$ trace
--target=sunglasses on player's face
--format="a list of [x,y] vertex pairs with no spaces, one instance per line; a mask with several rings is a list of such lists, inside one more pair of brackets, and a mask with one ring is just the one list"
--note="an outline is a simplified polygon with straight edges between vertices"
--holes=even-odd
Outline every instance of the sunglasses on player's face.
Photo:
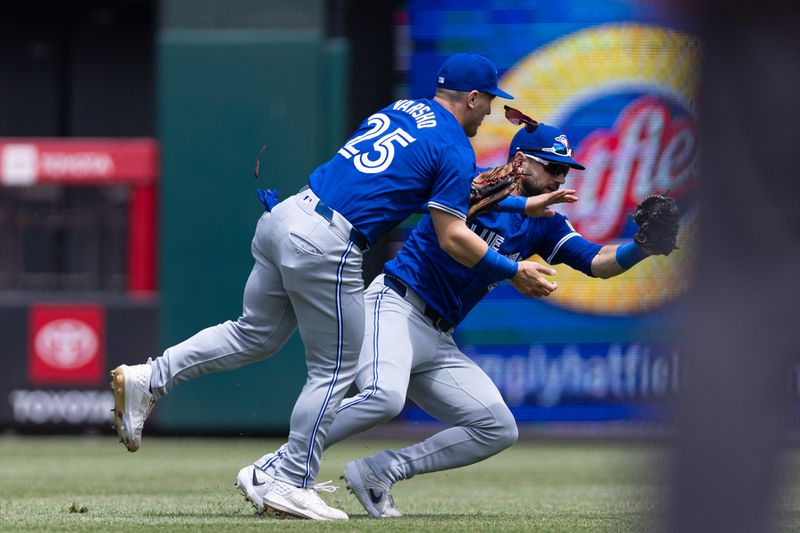
[[572,149],[565,146],[560,143],[557,143],[550,147],[537,147],[519,146],[514,149],[518,151],[531,152],[546,152],[561,156],[568,157],[572,157],[574,153]]
[[508,121],[515,125],[520,125],[524,124],[527,131],[531,133],[535,131],[539,126],[539,122],[526,115],[520,111],[507,105],[504,105],[505,117]]
[[554,176],[562,174],[566,177],[571,167],[567,164],[552,162],[532,155],[524,152],[525,157],[527,157],[543,165],[545,169],[545,171],[549,173]]

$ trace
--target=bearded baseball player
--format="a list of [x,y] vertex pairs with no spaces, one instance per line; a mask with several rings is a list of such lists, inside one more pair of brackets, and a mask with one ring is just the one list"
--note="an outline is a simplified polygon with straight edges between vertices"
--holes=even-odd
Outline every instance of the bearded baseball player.
[[[486,459],[513,444],[519,436],[514,418],[491,379],[457,347],[451,333],[473,307],[502,279],[497,274],[466,268],[441,251],[436,240],[433,221],[426,215],[395,258],[385,265],[384,272],[366,289],[366,329],[355,381],[360,393],[341,402],[325,443],[326,447],[395,417],[402,410],[407,396],[432,416],[453,426],[421,442],[399,450],[387,450],[347,463],[342,474],[347,485],[372,517],[399,517],[390,491],[394,483],[421,474],[464,466]],[[498,208],[517,212],[492,211],[476,216],[470,228],[498,252],[515,261],[538,253],[552,264],[564,263],[591,276],[606,278],[620,274],[651,254],[667,254],[674,248],[678,217],[674,199],[662,200],[673,209],[651,217],[644,215],[636,222],[665,229],[639,229],[635,243],[602,246],[588,241],[575,231],[565,216],[545,209],[550,203],[577,201],[573,190],[556,197],[571,168],[584,169],[573,157],[566,136],[557,127],[538,123],[535,128],[523,127],[512,140],[508,161],[523,158],[518,191]],[[284,447],[241,469],[236,484],[259,511],[266,488],[272,483],[273,469],[291,456],[291,451]],[[644,200],[636,212],[649,210],[654,197]]]
[[429,209],[438,247],[469,271],[490,273],[498,279],[509,278],[521,293],[535,297],[550,291],[551,283],[539,273],[551,270],[532,262],[517,263],[489,248],[466,224],[470,183],[475,171],[475,156],[468,138],[475,135],[495,96],[512,98],[497,87],[497,70],[489,60],[476,54],[458,54],[448,59],[438,72],[435,98],[398,101],[367,118],[339,151],[310,175],[307,186],[263,214],[258,222],[251,247],[255,263],[244,290],[242,315],[238,319],[205,329],[182,343],[167,349],[161,357],[141,365],[123,365],[112,371],[116,431],[130,452],[139,449],[144,422],[154,403],[179,383],[214,371],[234,369],[277,353],[297,327],[305,347],[308,377],[291,415],[286,459],[278,466],[263,503],[270,514],[322,520],[347,519],[345,512],[328,506],[313,489],[328,428],[354,377],[364,335],[364,302],[361,255],[372,244],[422,205]]

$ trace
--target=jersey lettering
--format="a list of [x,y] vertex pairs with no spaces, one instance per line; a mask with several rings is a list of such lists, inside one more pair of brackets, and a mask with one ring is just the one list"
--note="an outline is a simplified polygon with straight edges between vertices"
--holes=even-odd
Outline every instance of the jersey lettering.
[[495,251],[498,251],[501,246],[506,239],[501,235],[493,234],[487,242],[488,246]]
[[417,129],[432,127],[436,127],[437,123],[435,118],[435,114],[428,105],[417,103],[413,100],[400,100],[394,104],[393,109],[406,112],[412,116],[416,123]]
[[395,154],[395,141],[400,147],[405,147],[417,140],[401,128],[397,128],[392,132],[382,137],[373,144],[374,151],[378,152],[378,159],[371,160],[368,153],[362,153],[355,157],[354,162],[355,167],[361,172],[370,174],[382,172],[390,166]]
[[386,131],[390,125],[390,121],[388,117],[381,113],[376,113],[369,117],[367,121],[371,128],[366,132],[349,140],[342,149],[339,150],[338,153],[348,159],[360,151],[354,146],[363,141],[371,139],[380,135]]
[[477,224],[474,223],[469,226],[470,230],[477,234],[492,250],[497,251],[505,241],[505,237],[487,228],[483,228],[479,233]]
[[[392,125],[390,120],[384,113],[377,113],[368,118],[367,122],[370,127],[368,131],[350,140],[337,152],[347,159],[353,158],[354,165],[361,173],[374,174],[385,171],[391,164],[395,156],[396,151],[395,144],[405,147],[416,141],[414,137],[399,127],[377,139],[372,145],[372,151],[363,153],[355,145],[382,135]],[[369,156],[373,152],[377,152],[377,157],[373,159]]]

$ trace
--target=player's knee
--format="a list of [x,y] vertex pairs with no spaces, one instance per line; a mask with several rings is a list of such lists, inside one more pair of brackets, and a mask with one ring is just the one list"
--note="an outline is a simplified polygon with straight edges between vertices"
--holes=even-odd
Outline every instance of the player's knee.
[[253,351],[257,352],[265,357],[270,356],[276,352],[285,344],[287,337],[279,335],[275,335],[273,330],[269,329],[257,324],[244,320],[240,317],[237,321],[229,321],[230,326],[234,336],[244,349],[244,351]]
[[376,404],[378,405],[383,417],[383,421],[388,421],[400,414],[405,404],[405,395],[391,391],[380,391],[375,396]]
[[497,421],[498,423],[496,432],[498,444],[502,446],[502,448],[506,448],[514,444],[518,439],[519,433],[515,418],[509,409],[504,404],[502,409],[498,414]]
[[513,415],[509,409],[504,403],[493,406],[492,411],[494,420],[492,425],[485,430],[492,442],[493,447],[498,451],[506,448],[514,444],[518,438],[518,429]]
[[240,344],[248,348],[251,348],[264,345],[266,341],[267,336],[265,331],[254,324],[247,321],[241,317],[235,321],[229,321],[225,323],[229,331],[229,334],[235,338]]

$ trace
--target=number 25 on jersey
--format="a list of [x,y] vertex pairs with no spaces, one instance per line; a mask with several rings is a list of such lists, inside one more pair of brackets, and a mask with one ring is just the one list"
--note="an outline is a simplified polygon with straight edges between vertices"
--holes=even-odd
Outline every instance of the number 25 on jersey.
[[[362,173],[375,174],[386,170],[391,164],[395,156],[395,143],[401,147],[405,147],[417,140],[400,127],[386,134],[391,124],[390,120],[384,113],[376,113],[369,117],[367,121],[370,129],[366,132],[351,139],[337,152],[347,159],[353,159],[354,166]],[[368,152],[363,152],[355,145],[379,137],[372,144],[372,150]],[[378,153],[375,160],[369,156],[373,153]]]

